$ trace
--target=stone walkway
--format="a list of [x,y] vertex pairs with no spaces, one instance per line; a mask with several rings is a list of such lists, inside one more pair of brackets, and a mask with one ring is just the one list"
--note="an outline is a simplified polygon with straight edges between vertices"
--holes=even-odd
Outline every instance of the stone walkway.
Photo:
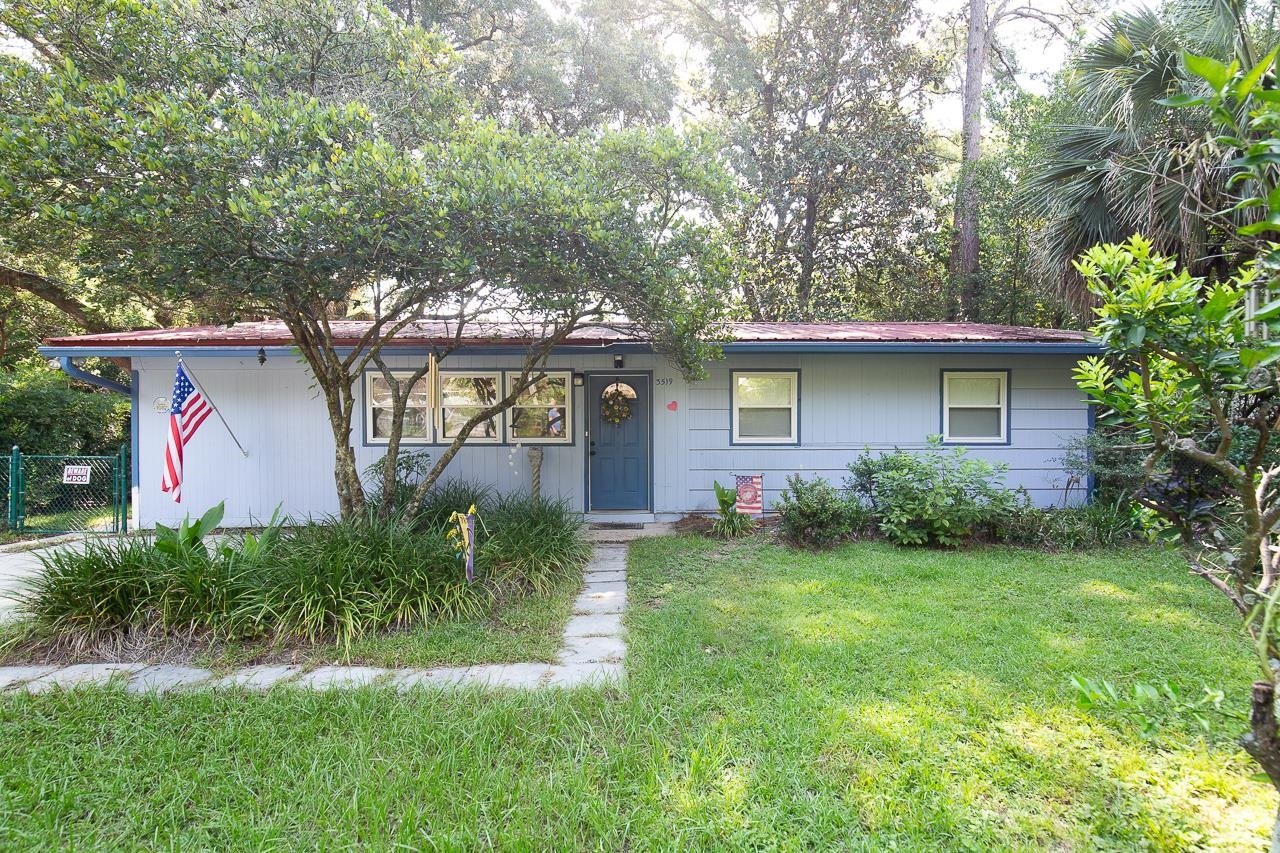
[[402,690],[417,687],[504,687],[513,688],[566,687],[610,684],[623,678],[626,648],[621,621],[627,598],[626,563],[627,545],[616,543],[597,544],[585,572],[585,587],[574,602],[574,611],[564,630],[562,647],[556,664],[537,662],[417,669],[327,665],[304,671],[301,666],[267,665],[248,667],[218,678],[208,669],[183,666],[110,663],[0,667],[0,691],[25,690],[30,693],[117,682],[133,693],[156,693],[185,688],[241,688],[262,690],[279,686],[322,690],[377,685]]

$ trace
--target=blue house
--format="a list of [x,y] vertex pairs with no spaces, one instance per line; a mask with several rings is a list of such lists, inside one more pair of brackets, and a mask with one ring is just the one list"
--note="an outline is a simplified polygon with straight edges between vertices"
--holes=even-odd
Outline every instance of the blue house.
[[[965,323],[857,323],[743,323],[732,326],[723,359],[709,364],[707,379],[690,383],[647,343],[615,328],[582,329],[548,358],[546,378],[509,411],[476,429],[452,464],[447,476],[480,480],[503,492],[530,487],[530,448],[540,448],[542,493],[562,495],[594,521],[663,521],[714,508],[713,482],[731,483],[735,474],[763,474],[767,509],[791,473],[822,474],[838,485],[847,463],[864,450],[921,447],[931,435],[1007,466],[1006,485],[1024,489],[1041,506],[1082,501],[1086,491],[1061,468],[1063,447],[1090,429],[1090,409],[1070,377],[1080,356],[1096,351],[1081,332]],[[282,323],[265,322],[91,335],[50,340],[41,351],[77,373],[76,359],[94,355],[128,360],[132,376],[133,521],[145,528],[225,500],[227,524],[247,524],[268,517],[277,505],[294,517],[336,512],[333,441],[321,397]],[[406,417],[405,447],[437,454],[477,408],[502,395],[528,343],[492,329],[477,333],[439,364],[437,389],[415,388]],[[187,449],[181,506],[159,491],[176,350],[182,356],[249,451],[244,456],[220,426],[205,425]],[[351,441],[362,467],[383,454],[391,401],[383,377],[371,370],[362,377]],[[412,372],[449,334],[437,324],[422,322],[410,328],[386,349],[391,366]],[[358,338],[362,323],[334,322],[337,340]]]

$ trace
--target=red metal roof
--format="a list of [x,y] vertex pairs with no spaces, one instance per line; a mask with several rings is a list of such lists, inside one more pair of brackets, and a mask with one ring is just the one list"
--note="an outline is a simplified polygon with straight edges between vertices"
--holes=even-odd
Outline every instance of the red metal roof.
[[[744,322],[729,324],[728,333],[730,342],[787,343],[820,342],[843,343],[997,343],[1081,343],[1086,339],[1082,331],[958,322],[875,322],[797,323]],[[226,326],[206,326],[115,332],[46,339],[46,347],[106,348],[133,347],[175,348],[289,346],[294,340],[282,322],[249,322]],[[472,324],[464,336],[466,346],[529,343],[529,328],[521,324]],[[453,325],[437,321],[422,321],[409,326],[396,336],[393,345],[443,345],[453,340]],[[631,334],[625,326],[598,326],[576,330],[567,342],[574,345],[604,345],[621,342],[643,342],[643,338]],[[369,322],[344,320],[330,323],[337,346],[354,345],[369,328]]]

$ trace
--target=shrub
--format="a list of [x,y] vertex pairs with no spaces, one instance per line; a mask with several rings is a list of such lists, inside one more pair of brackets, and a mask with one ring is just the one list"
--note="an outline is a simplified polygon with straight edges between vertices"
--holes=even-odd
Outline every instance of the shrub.
[[826,547],[834,544],[852,532],[850,504],[831,483],[819,475],[806,481],[798,473],[787,477],[787,484],[775,505],[782,535],[794,543],[810,547]]
[[[401,450],[396,456],[394,478],[394,490],[391,506],[396,510],[403,510],[408,506],[419,483],[425,478],[431,467],[431,454],[426,451],[409,451]],[[367,501],[370,506],[377,507],[381,505],[383,476],[389,458],[385,455],[365,468],[363,478],[368,485],[367,492]]]
[[1114,501],[1097,501],[1082,506],[1044,509],[1025,505],[998,521],[993,530],[996,539],[1007,544],[1057,550],[1068,550],[1115,546],[1134,541],[1142,536],[1142,522],[1125,499],[1121,498]]
[[717,503],[717,516],[712,525],[712,533],[724,539],[737,538],[751,531],[755,526],[755,521],[748,515],[737,511],[737,492],[721,485],[718,481],[714,481],[713,485]]
[[6,453],[15,444],[26,454],[85,455],[114,455],[128,435],[129,401],[117,394],[99,389],[84,391],[72,385],[66,374],[41,367],[22,367],[12,372],[0,372],[0,445]]
[[878,456],[865,452],[848,467],[851,475],[846,481],[846,488],[856,497],[860,497],[876,519],[879,528],[890,540],[903,545],[934,545],[955,546],[1019,507],[1019,494],[1005,488],[1001,482],[1006,466],[968,456],[964,448],[944,449],[935,435],[921,451],[898,450]]

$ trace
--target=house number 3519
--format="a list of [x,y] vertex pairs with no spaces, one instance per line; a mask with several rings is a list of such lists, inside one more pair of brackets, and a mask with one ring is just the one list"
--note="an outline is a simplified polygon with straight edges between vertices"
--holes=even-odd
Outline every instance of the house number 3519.
[[673,384],[674,379],[670,377],[665,377],[661,378],[657,378],[655,381],[655,386],[664,386]]

